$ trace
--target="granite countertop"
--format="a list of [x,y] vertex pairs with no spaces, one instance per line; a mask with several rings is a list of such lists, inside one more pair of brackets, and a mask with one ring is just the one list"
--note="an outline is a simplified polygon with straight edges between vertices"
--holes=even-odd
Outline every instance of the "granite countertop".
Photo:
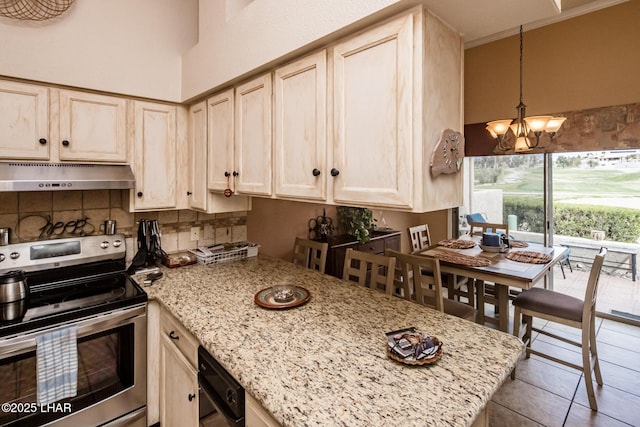
[[[470,425],[511,372],[523,350],[523,344],[515,337],[412,303],[279,260],[260,255],[246,260],[216,265],[197,265],[164,270],[164,277],[145,288],[150,298],[155,298],[175,316],[201,343],[281,424],[290,426],[315,425],[368,426],[376,425],[465,426]],[[411,325],[443,340],[443,356],[435,365],[411,367],[387,359],[385,332],[400,329]],[[311,291],[311,300],[304,305],[286,310],[269,310],[254,304],[254,296],[258,291],[283,280],[288,280]]]

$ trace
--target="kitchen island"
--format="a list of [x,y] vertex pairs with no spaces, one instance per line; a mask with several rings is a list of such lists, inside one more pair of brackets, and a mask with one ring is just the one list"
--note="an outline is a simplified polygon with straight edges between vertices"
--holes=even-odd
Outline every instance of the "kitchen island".
[[[376,426],[390,425],[417,426],[469,426],[482,413],[491,397],[509,375],[523,351],[523,344],[515,337],[412,303],[279,260],[261,256],[226,264],[188,266],[176,269],[164,269],[165,277],[145,288],[150,298],[156,299],[188,329],[198,340],[279,423],[290,426],[309,425]],[[404,328],[412,325],[443,340],[443,356],[436,364],[420,367],[411,367],[387,359],[385,332]],[[253,302],[257,291],[286,280],[311,292],[311,298],[305,305],[285,310],[264,309]]]

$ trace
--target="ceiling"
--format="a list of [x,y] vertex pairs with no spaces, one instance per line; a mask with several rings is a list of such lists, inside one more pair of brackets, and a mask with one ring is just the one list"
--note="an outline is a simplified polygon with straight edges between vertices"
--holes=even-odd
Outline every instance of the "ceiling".
[[424,4],[433,12],[463,34],[466,48],[477,46],[512,35],[517,34],[520,25],[524,26],[525,30],[530,30],[627,1],[629,0],[423,0]]

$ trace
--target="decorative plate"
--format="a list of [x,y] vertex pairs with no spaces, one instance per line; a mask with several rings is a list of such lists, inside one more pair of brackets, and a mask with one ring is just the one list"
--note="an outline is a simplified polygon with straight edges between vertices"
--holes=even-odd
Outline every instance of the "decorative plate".
[[406,328],[408,329],[387,333],[388,343],[386,352],[388,357],[393,360],[407,365],[420,366],[435,363],[442,357],[443,352],[442,347],[442,343],[437,337],[433,337],[415,330],[415,328]]
[[310,298],[310,292],[304,288],[297,286],[292,286],[294,295],[292,299],[284,302],[279,302],[274,298],[273,291],[273,287],[263,289],[256,293],[254,297],[254,302],[261,307],[271,309],[283,309],[297,307],[307,302]]

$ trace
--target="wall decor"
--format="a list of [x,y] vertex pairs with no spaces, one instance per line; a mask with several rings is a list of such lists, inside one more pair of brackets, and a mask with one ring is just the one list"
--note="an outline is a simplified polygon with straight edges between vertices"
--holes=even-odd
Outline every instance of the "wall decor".
[[459,171],[463,161],[464,153],[464,136],[459,132],[449,129],[444,129],[439,140],[432,153],[431,164],[430,162],[432,176],[435,177],[441,174],[446,174],[455,173]]

